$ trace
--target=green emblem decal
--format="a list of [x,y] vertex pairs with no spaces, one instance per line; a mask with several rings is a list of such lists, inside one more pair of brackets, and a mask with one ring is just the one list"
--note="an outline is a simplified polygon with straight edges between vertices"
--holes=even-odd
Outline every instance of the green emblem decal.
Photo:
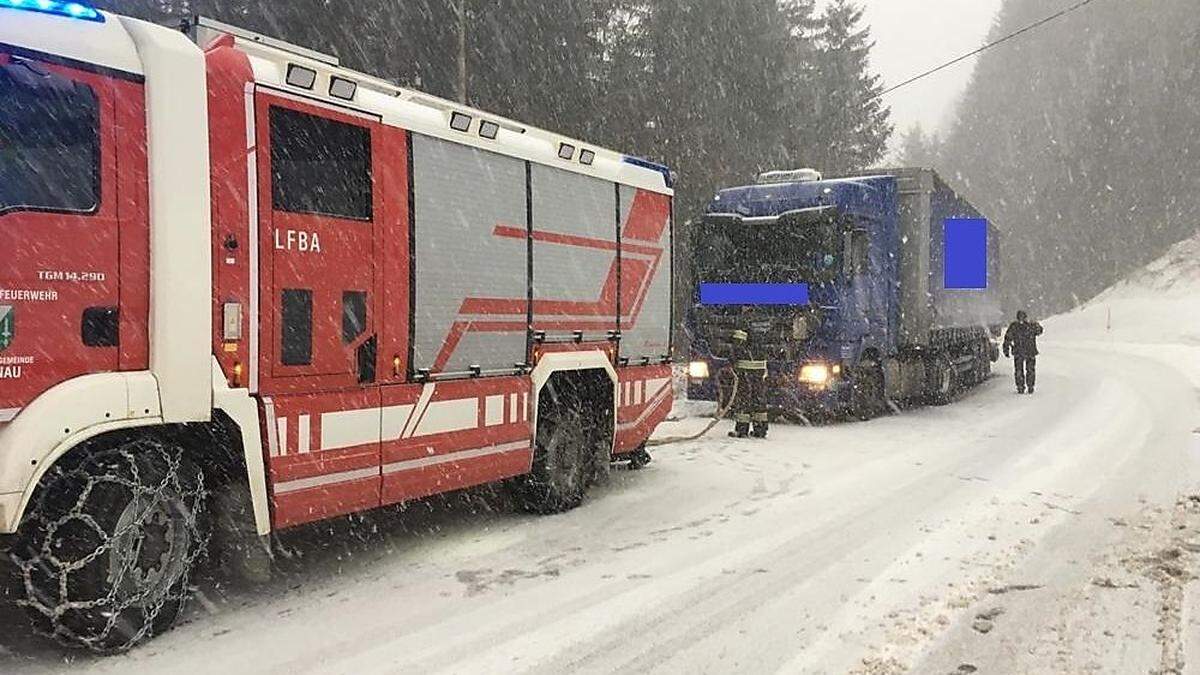
[[15,312],[13,306],[0,306],[0,351],[3,351],[9,347],[14,339],[15,331]]

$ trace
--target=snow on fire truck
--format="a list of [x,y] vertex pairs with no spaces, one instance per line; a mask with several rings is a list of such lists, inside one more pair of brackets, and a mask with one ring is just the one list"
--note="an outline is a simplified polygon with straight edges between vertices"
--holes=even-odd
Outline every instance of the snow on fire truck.
[[99,650],[120,650],[170,626],[187,598],[190,572],[210,547],[248,529],[257,542],[274,530],[510,478],[524,507],[536,512],[558,512],[579,504],[589,484],[617,459],[645,462],[645,441],[670,409],[672,175],[664,167],[420,93],[340,67],[337,58],[200,18],[183,32],[57,0],[0,0],[0,523],[27,613],[43,632]]

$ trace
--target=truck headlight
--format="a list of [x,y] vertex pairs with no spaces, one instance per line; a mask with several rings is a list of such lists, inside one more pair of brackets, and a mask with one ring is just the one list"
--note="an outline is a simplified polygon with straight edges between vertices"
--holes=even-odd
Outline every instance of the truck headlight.
[[829,365],[822,363],[809,363],[803,365],[800,370],[799,379],[801,383],[817,386],[824,386],[828,384],[832,376],[832,372]]
[[689,364],[688,371],[689,377],[696,379],[703,379],[708,378],[710,374],[708,361],[694,361]]

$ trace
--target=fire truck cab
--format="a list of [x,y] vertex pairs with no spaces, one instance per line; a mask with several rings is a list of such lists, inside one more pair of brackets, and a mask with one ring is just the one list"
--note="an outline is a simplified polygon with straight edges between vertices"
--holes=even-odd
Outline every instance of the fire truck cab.
[[511,478],[523,506],[538,513],[570,509],[615,458],[642,462],[645,441],[671,408],[671,173],[664,167],[343,69],[336,58],[201,18],[183,32],[57,0],[0,0],[0,368],[0,537],[20,573],[24,604],[37,628],[60,639],[104,651],[124,649],[169,627],[186,601],[192,567],[223,541]]

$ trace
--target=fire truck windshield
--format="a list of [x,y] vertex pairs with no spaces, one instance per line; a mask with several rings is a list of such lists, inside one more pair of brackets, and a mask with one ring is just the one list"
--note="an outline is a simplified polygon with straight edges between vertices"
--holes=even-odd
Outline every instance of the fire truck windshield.
[[83,213],[94,211],[99,203],[100,154],[99,107],[95,92],[88,86],[47,71],[35,63],[15,59],[0,66],[0,214],[15,211],[41,211]]
[[701,220],[693,230],[692,242],[699,280],[711,282],[766,283],[824,283],[834,280],[842,266],[842,227],[835,220],[823,219],[817,222],[799,225],[782,223],[764,224],[735,223],[724,220]]

